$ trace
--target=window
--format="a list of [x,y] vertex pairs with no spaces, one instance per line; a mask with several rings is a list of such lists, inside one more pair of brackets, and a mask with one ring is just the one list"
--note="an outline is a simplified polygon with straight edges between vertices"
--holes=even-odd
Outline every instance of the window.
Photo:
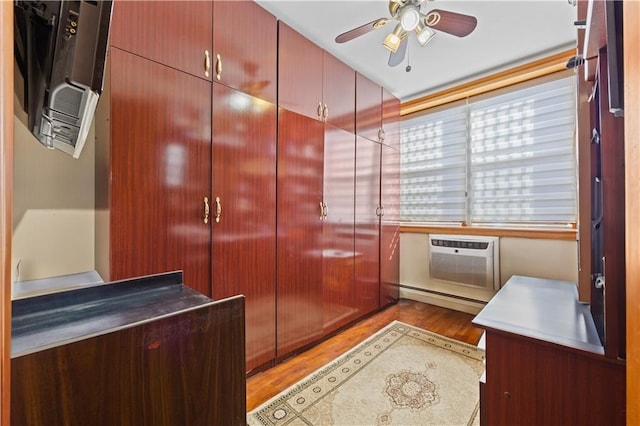
[[483,225],[563,225],[576,223],[576,162],[574,148],[575,108],[575,81],[573,76],[546,82],[479,99],[471,99],[448,108],[408,118],[402,123],[401,184],[401,217],[404,222],[459,223]]

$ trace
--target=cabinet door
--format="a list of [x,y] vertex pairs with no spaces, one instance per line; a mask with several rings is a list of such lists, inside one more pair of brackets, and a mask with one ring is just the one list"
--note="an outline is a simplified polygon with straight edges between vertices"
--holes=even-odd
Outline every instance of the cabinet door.
[[322,109],[323,55],[323,51],[316,45],[279,20],[278,78],[278,106],[315,119],[320,119]]
[[110,279],[114,280],[175,270],[184,270],[184,284],[210,297],[210,225],[203,222],[204,206],[203,199],[211,195],[211,108],[210,103],[211,83],[129,53],[113,48],[110,52],[111,115],[110,248]]
[[276,124],[276,106],[213,82],[213,186],[211,206],[212,210],[212,283],[214,300],[240,294],[245,295],[246,327],[246,367],[247,371],[275,359],[275,268]]
[[379,307],[380,293],[379,267],[380,229],[378,211],[379,211],[380,193],[381,145],[361,137],[357,137],[356,148],[356,175],[355,218],[355,283],[356,307],[360,315],[371,312]]
[[213,1],[213,7],[214,25],[213,42],[214,53],[213,64],[214,69],[213,73],[216,80],[230,87],[272,103],[276,103],[277,53],[277,23],[276,18],[254,2],[250,1]]
[[205,52],[208,52],[210,61],[212,52],[212,2],[208,1],[115,1],[113,8],[110,35],[111,45],[202,78],[211,80],[212,71],[206,75],[206,59]]
[[396,302],[399,298],[399,262],[400,234],[399,230],[400,220],[400,151],[382,144],[381,195],[382,214],[381,222],[380,283],[381,287],[380,298],[381,306]]
[[382,91],[381,87],[364,76],[356,72],[356,133],[360,136],[368,139],[372,141],[379,141],[379,134],[382,124]]
[[356,317],[355,305],[354,270],[354,212],[355,136],[351,133],[325,124],[324,159],[324,200],[326,207],[323,229],[323,322],[324,334],[328,333],[344,325]]
[[322,224],[323,154],[324,124],[320,121],[280,108],[278,120],[277,225],[277,356],[281,357],[318,339],[322,334]]
[[385,89],[382,89],[383,100],[382,107],[382,124],[384,139],[381,141],[386,145],[390,146],[398,150],[400,149],[400,100],[398,99]]
[[323,61],[323,106],[326,106],[326,122],[334,126],[355,134],[355,71],[327,52],[324,52]]

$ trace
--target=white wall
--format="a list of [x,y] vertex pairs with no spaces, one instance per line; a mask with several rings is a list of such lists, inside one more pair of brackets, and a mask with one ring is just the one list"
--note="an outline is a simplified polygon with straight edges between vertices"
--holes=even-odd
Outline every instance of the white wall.
[[[60,151],[47,149],[37,141],[24,124],[26,117],[17,104],[16,112],[20,117],[14,117],[14,185],[12,257],[12,280],[29,280],[94,270],[94,132],[92,128],[80,158],[76,159]],[[18,277],[17,268],[20,261]]]
[[[400,269],[401,297],[420,301],[476,314],[495,293],[494,291],[452,284],[442,281],[430,279],[429,268],[429,235],[422,233],[402,233],[400,239]],[[576,282],[578,277],[577,241],[567,241],[523,238],[500,237],[500,281],[502,286],[512,275],[522,275]]]

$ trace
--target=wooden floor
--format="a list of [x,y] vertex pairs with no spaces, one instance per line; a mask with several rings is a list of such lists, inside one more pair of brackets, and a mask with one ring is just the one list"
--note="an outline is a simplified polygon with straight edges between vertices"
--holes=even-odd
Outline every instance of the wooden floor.
[[275,395],[339,356],[367,338],[393,321],[397,320],[427,330],[474,345],[478,343],[483,330],[472,325],[473,315],[408,300],[401,300],[399,303],[357,323],[344,331],[308,350],[277,365],[270,369],[255,375],[247,379],[247,411],[252,410]]

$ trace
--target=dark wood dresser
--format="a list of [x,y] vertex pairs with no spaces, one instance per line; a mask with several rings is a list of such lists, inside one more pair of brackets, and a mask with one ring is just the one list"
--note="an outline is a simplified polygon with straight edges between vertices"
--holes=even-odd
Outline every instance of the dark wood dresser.
[[475,318],[472,323],[486,330],[486,373],[480,383],[481,413],[481,425],[625,425],[625,361],[606,358],[588,306],[577,301],[577,289],[575,283],[519,276],[513,276]]
[[42,295],[13,301],[11,379],[11,424],[20,425],[246,425],[245,337],[244,332],[244,300],[241,296],[215,301],[183,285],[181,271]]

